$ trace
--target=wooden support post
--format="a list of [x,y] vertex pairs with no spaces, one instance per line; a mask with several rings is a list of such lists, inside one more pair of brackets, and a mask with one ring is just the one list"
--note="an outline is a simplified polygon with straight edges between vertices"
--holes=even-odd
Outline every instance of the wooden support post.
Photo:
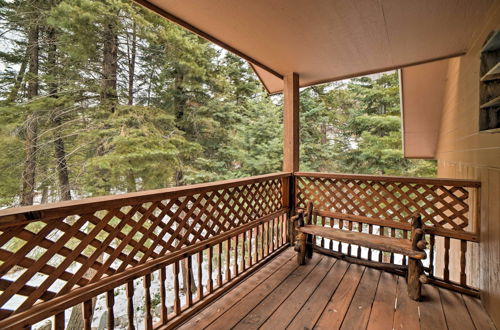
[[[293,214],[295,213],[295,179],[294,175],[289,177],[282,178],[282,206],[288,209],[287,219],[291,219]],[[288,242],[292,245],[294,245],[294,228],[293,221],[290,220],[286,227],[288,231],[286,235]]]
[[284,125],[284,138],[283,171],[288,172],[297,172],[299,169],[299,76],[295,73],[291,73],[284,76],[284,113],[283,117]]
[[[283,171],[288,172],[295,172],[299,170],[299,83],[299,77],[297,73],[291,73],[284,76],[284,89],[283,93],[284,97],[283,122]],[[290,220],[295,211],[295,179],[293,176],[289,178],[287,188],[289,189],[287,194],[289,211],[288,217]],[[294,242],[294,234],[293,223],[291,220],[288,227],[289,229],[288,237],[292,245]]]
[[[421,284],[427,282],[427,278],[424,274],[424,269],[421,260],[412,258],[408,258],[408,272],[407,276],[408,290],[408,294],[411,299],[416,300],[420,300],[421,296]],[[424,251],[426,243],[423,239],[424,237],[424,233],[422,219],[420,215],[414,215],[412,218],[411,227],[412,225],[411,236],[412,249],[416,251]]]

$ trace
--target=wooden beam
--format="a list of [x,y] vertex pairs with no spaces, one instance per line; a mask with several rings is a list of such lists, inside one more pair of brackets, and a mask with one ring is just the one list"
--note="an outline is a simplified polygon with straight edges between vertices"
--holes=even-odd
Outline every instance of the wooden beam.
[[284,140],[283,145],[284,149],[283,158],[283,167],[284,171],[295,172],[299,170],[299,77],[297,73],[291,73],[284,76],[284,112],[283,116],[284,126]]

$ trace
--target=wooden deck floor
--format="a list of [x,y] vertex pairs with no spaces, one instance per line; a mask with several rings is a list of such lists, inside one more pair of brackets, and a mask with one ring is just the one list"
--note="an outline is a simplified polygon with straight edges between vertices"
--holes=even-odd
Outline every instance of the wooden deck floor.
[[429,285],[425,285],[423,290],[424,300],[420,302],[411,301],[407,296],[405,279],[389,273],[316,254],[305,266],[297,266],[294,250],[289,248],[212,304],[194,316],[183,325],[182,329],[306,329],[458,329],[494,329],[493,324],[485,312],[479,300],[454,292]]

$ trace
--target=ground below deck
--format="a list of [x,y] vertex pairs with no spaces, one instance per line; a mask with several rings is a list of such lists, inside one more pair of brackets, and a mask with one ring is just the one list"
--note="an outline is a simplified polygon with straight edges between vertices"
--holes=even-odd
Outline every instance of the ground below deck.
[[407,296],[405,279],[389,273],[358,265],[315,253],[305,266],[297,266],[294,249],[288,248],[248,278],[212,304],[201,311],[180,327],[184,329],[286,329],[402,329],[494,329],[493,324],[487,315],[478,299],[448,290],[425,284],[423,290],[424,299],[420,302],[411,301]]

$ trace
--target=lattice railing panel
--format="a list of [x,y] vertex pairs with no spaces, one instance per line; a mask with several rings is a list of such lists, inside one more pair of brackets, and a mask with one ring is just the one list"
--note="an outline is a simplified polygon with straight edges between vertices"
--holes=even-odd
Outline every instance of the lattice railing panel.
[[296,201],[298,208],[305,208],[308,202],[312,201],[317,209],[324,211],[335,212],[402,222],[406,222],[415,212],[421,214],[427,226],[462,231],[469,226],[469,192],[466,187],[456,186],[451,186],[413,182],[404,182],[384,181],[382,176],[380,180],[366,179],[333,178],[297,176]]
[[28,309],[38,301],[45,301],[69,292],[72,288],[95,282],[105,276],[119,273],[128,268],[210,238],[283,209],[281,178],[273,178],[265,180],[254,180],[249,183],[211,190],[179,196],[178,192],[170,198],[149,201],[136,204],[107,207],[86,213],[83,206],[78,213],[66,214],[61,218],[25,222],[19,225],[12,224],[0,230],[0,318]]

